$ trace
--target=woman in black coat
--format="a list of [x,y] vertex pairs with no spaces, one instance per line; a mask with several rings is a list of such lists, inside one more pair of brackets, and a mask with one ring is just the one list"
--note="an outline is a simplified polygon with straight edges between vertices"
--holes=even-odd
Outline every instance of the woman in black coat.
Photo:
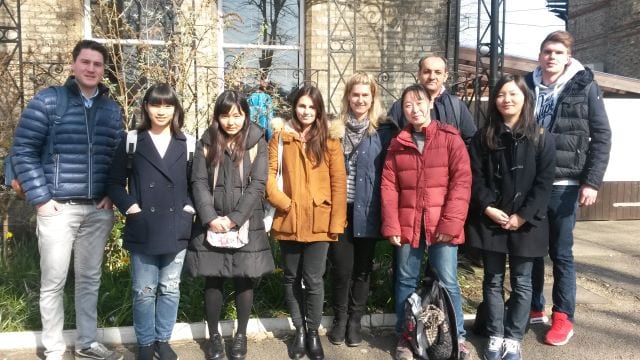
[[107,191],[113,202],[126,217],[123,239],[125,248],[130,252],[133,300],[133,320],[138,346],[138,360],[153,359],[154,353],[161,358],[177,358],[168,343],[175,323],[180,298],[179,283],[186,247],[190,237],[194,211],[189,195],[187,175],[188,153],[187,138],[181,131],[184,115],[175,91],[167,84],[153,85],[146,93],[142,102],[142,122],[138,129],[129,132],[137,135],[136,142],[131,135],[131,145],[135,145],[135,150],[132,154],[125,138],[121,141],[109,173]]
[[[246,330],[252,306],[254,279],[274,270],[274,263],[263,221],[264,216],[263,201],[268,169],[267,147],[262,129],[251,121],[247,99],[240,93],[233,91],[225,91],[217,97],[212,124],[202,137],[196,148],[191,179],[194,202],[198,214],[193,236],[187,251],[187,268],[191,274],[205,276],[205,305],[210,338],[206,351],[206,359],[224,359],[224,347],[218,326],[223,303],[224,278],[232,278],[235,286],[238,323],[230,355],[231,359],[244,359],[247,352]],[[240,248],[214,247],[208,240],[208,232],[225,233],[242,225],[249,220],[248,243]]]
[[[472,197],[467,224],[467,240],[470,245],[482,250],[484,265],[483,298],[487,311],[487,332],[490,336],[489,344],[484,353],[484,359],[520,359],[520,349],[529,314],[532,290],[531,285],[531,273],[534,258],[546,255],[548,250],[548,222],[546,217],[548,201],[551,191],[555,168],[555,146],[552,136],[548,136],[537,126],[533,117],[532,100],[524,82],[519,76],[505,75],[497,84],[489,100],[489,124],[479,131],[473,139],[470,149],[470,155],[473,178]],[[508,310],[504,313],[503,286],[507,254],[509,259],[511,291]]]

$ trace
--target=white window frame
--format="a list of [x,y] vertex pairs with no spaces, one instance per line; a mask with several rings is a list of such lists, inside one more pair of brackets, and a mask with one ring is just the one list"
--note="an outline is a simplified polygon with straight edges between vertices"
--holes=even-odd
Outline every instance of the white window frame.
[[[218,10],[217,34],[218,54],[218,61],[219,77],[224,80],[224,56],[226,49],[262,49],[285,50],[293,50],[298,51],[298,58],[299,70],[301,74],[304,74],[304,63],[305,35],[304,31],[305,27],[304,11],[305,9],[305,1],[300,1],[299,14],[298,45],[272,45],[256,44],[228,43],[224,42],[223,15],[223,1],[232,1],[234,0],[217,0]],[[224,88],[224,81],[222,85]]]
[[89,40],[93,40],[103,44],[112,45],[112,44],[131,45],[139,45],[166,46],[167,42],[164,40],[155,40],[133,39],[111,39],[97,38],[93,36],[92,28],[91,5],[91,0],[83,0],[83,38]]

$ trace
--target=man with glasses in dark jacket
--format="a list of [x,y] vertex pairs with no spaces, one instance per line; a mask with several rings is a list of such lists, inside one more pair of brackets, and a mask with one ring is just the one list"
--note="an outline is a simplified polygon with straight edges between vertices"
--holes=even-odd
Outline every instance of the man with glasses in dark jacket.
[[[456,96],[450,93],[444,86],[448,78],[447,60],[440,56],[430,56],[423,56],[419,61],[419,68],[417,74],[418,82],[426,88],[432,99],[433,103],[431,107],[431,118],[453,126],[459,130],[464,142],[468,145],[477,130],[473,117],[466,105]],[[406,125],[400,101],[396,101],[389,110],[388,114],[394,123],[401,129]]]

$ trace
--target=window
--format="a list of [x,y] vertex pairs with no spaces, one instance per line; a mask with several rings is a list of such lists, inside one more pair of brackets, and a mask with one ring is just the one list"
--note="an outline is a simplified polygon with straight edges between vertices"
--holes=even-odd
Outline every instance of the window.
[[107,44],[114,45],[110,55],[113,66],[112,73],[129,86],[135,85],[146,78],[142,73],[150,67],[158,67],[166,69],[170,66],[170,59],[167,55],[166,45],[173,34],[176,15],[172,0],[84,0],[85,10],[85,37]]
[[[108,82],[113,86],[114,93],[122,105],[134,105],[142,95],[148,83],[160,80],[168,81],[175,76],[168,69],[176,69],[172,64],[172,56],[168,46],[174,33],[177,15],[173,0],[84,0],[84,37],[108,45],[110,61],[105,76]],[[125,115],[132,126],[139,111],[138,106],[125,106]]]
[[225,84],[248,93],[257,88],[260,80],[266,80],[274,95],[284,99],[303,81],[302,64],[303,21],[300,16],[303,12],[303,1],[297,0],[220,0],[218,4],[221,18],[221,28],[219,34],[219,42],[223,56],[219,60],[219,65],[225,71]]
[[120,44],[135,45],[139,44],[158,45],[163,46],[171,35],[173,31],[176,16],[172,0],[84,0],[85,14],[85,20],[84,27],[85,37],[106,42],[114,41]]

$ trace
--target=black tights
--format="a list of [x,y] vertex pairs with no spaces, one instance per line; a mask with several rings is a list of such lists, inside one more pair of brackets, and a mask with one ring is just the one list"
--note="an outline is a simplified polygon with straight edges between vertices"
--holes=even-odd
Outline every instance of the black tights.
[[[211,335],[219,333],[218,326],[224,298],[223,294],[224,282],[224,278],[218,277],[206,277],[205,286],[205,308],[209,331]],[[233,278],[236,294],[236,309],[238,324],[237,333],[245,335],[253,301],[253,280],[250,278]]]

